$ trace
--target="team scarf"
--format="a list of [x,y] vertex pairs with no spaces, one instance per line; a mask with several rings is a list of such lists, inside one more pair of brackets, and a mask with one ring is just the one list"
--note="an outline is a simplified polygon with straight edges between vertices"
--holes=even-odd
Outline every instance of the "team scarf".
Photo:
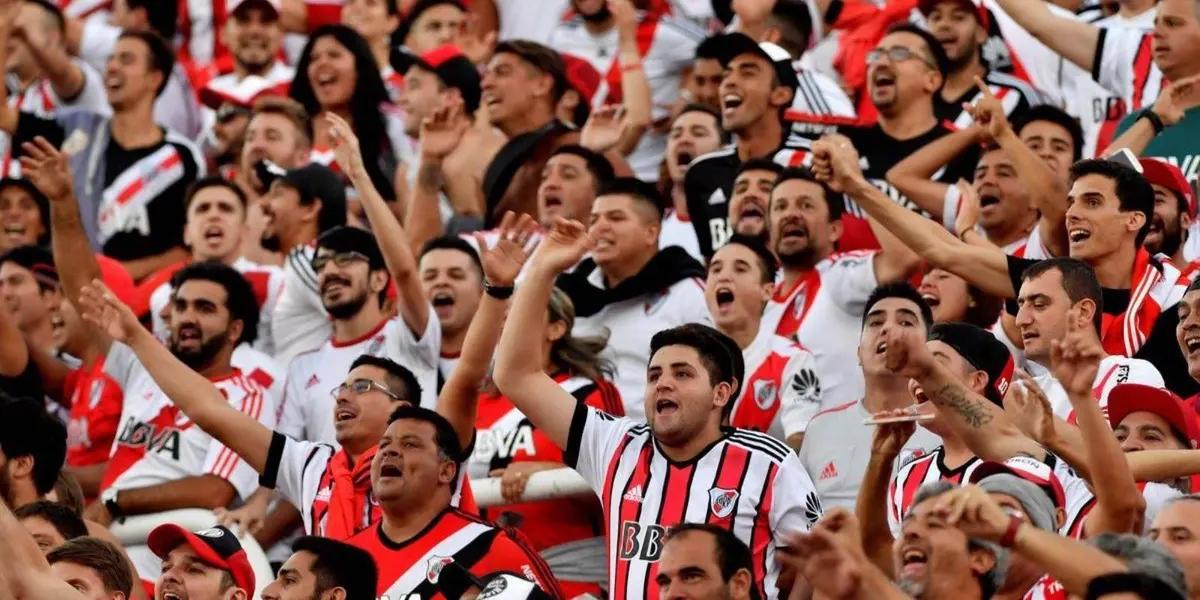
[[1152,257],[1145,249],[1139,249],[1134,261],[1129,304],[1122,314],[1103,314],[1101,341],[1107,353],[1129,357],[1134,356],[1145,343],[1162,311],[1176,305],[1186,290],[1188,281],[1174,265],[1163,255]]
[[354,465],[350,465],[350,458],[344,449],[337,451],[330,463],[330,471],[333,479],[330,493],[329,506],[324,527],[324,536],[336,540],[345,540],[361,530],[371,490],[370,466],[379,447],[375,446],[360,455]]
[[184,158],[174,145],[165,142],[159,149],[140,159],[126,169],[104,190],[100,203],[98,217],[99,241],[101,246],[118,233],[137,229],[144,235],[149,235],[149,223],[148,210],[151,203],[173,185],[185,176]]

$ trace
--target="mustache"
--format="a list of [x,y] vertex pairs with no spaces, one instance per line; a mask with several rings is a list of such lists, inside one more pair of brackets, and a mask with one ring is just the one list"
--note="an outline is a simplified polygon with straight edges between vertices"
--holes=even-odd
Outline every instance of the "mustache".
[[321,289],[324,290],[329,286],[335,284],[340,284],[348,287],[352,285],[352,282],[348,279],[344,277],[336,275],[330,275],[322,282]]

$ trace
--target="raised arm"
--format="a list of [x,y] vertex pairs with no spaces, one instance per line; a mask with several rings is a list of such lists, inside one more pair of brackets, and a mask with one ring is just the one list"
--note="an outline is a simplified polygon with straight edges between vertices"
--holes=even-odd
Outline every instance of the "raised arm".
[[1022,183],[1029,192],[1033,204],[1040,212],[1038,231],[1048,250],[1055,256],[1065,256],[1068,251],[1065,223],[1066,201],[1068,191],[1062,178],[1056,175],[1016,134],[1006,116],[1001,102],[992,93],[990,88],[977,76],[974,82],[984,97],[972,108],[972,114],[976,122],[986,129],[988,135],[1005,153],[1012,161]]
[[1083,316],[1076,307],[1068,311],[1066,336],[1061,340],[1052,340],[1051,364],[1054,375],[1066,390],[1082,435],[1086,462],[1092,477],[1091,483],[1096,497],[1096,508],[1090,514],[1085,526],[1089,536],[1105,532],[1126,533],[1139,531],[1146,503],[1134,480],[1122,451],[1092,392],[1099,365],[1105,354],[1089,317]]
[[329,121],[331,135],[336,145],[335,155],[338,166],[348,175],[359,196],[398,292],[398,310],[406,325],[418,338],[424,334],[430,315],[430,308],[420,282],[416,260],[403,227],[393,214],[373,184],[363,162],[358,140],[348,123],[338,115],[331,112],[326,117]]
[[1042,43],[1089,73],[1094,71],[1093,65],[1099,40],[1099,28],[1095,26],[1073,18],[1053,14],[1042,0],[996,0],[1000,7],[1022,27],[1027,30]]
[[1042,447],[1022,433],[1007,417],[1002,408],[972,391],[951,375],[947,368],[937,361],[925,345],[924,339],[911,331],[889,331],[885,358],[887,367],[894,372],[916,380],[925,396],[938,407],[940,419],[965,441],[972,452],[985,460],[1001,462],[1016,455],[1025,455],[1043,461],[1046,453]]
[[74,588],[53,574],[48,562],[32,537],[12,512],[4,500],[0,498],[0,539],[5,540],[0,545],[0,578],[10,586],[12,595],[23,600],[83,600],[84,596]]
[[[66,51],[64,45],[51,43],[46,37],[44,29],[40,23],[32,22],[28,19],[18,19],[19,23],[12,31],[12,35],[22,42],[58,96],[65,100],[75,99],[83,90],[86,80],[83,70]],[[36,20],[41,17],[29,14]]]
[[859,164],[859,157],[849,140],[839,135],[831,135],[813,143],[812,149],[814,174],[836,191],[841,191],[854,200],[874,219],[920,256],[936,266],[953,272],[987,293],[1007,298],[1016,296],[1008,275],[1006,258],[1001,250],[969,245],[957,239],[938,224],[898,205],[863,177]]
[[1068,463],[1080,477],[1090,482],[1091,478],[1082,437],[1077,427],[1054,415],[1047,397],[1036,381],[1023,372],[1016,371],[1013,383],[1003,401],[1006,414],[1024,434]]
[[461,116],[464,109],[460,100],[441,109],[421,123],[420,143],[421,157],[411,202],[405,217],[405,226],[410,236],[410,246],[415,254],[420,252],[426,242],[441,235],[444,230],[439,204],[439,193],[444,186],[443,164],[447,156],[459,146],[469,125]]
[[562,448],[566,448],[577,401],[545,373],[541,353],[530,351],[529,334],[541,330],[555,278],[566,269],[576,264],[595,242],[583,224],[559,218],[538,246],[521,286],[517,291],[500,340],[494,372],[495,384],[534,425],[545,432],[555,444]]
[[[0,0],[0,65],[7,65],[9,39],[13,34],[13,28],[22,4],[22,0]],[[16,132],[20,117],[20,111],[8,102],[8,96],[7,85],[0,85],[0,129],[11,136]]]
[[886,175],[887,181],[895,187],[908,198],[939,221],[943,220],[945,212],[945,198],[951,186],[933,179],[935,173],[980,141],[981,128],[976,124],[944,136],[924,146],[891,168]]
[[[1150,110],[1161,120],[1163,128],[1169,128],[1178,124],[1183,118],[1186,111],[1200,105],[1200,75],[1193,75],[1165,84]],[[1142,116],[1138,118],[1099,155],[1106,156],[1121,148],[1127,148],[1136,155],[1142,155],[1151,141],[1160,134],[1149,117]]]
[[878,284],[890,283],[906,280],[920,269],[921,257],[873,218],[868,218],[868,224],[874,234],[880,246],[880,251],[873,256],[873,267]]
[[98,280],[83,288],[79,298],[83,318],[113,339],[128,345],[162,390],[189,419],[220,443],[233,450],[257,471],[262,472],[265,468],[273,432],[253,418],[231,406],[219,389],[201,375],[181,362],[148,330],[140,324],[130,308],[122,303]]
[[894,576],[894,563],[892,555],[893,538],[887,515],[889,502],[888,493],[893,476],[893,465],[903,446],[915,431],[915,425],[910,422],[876,425],[871,449],[871,453],[855,505],[855,513],[860,524],[861,544],[871,562],[889,577]]
[[622,102],[625,109],[626,126],[616,148],[624,155],[632,153],[647,130],[652,126],[652,94],[637,43],[637,14],[631,0],[607,0],[607,4],[617,23],[618,35],[618,60],[621,71]]
[[[481,382],[486,378],[496,346],[499,341],[509,303],[507,298],[501,298],[485,293],[465,335],[459,361],[440,392],[436,409],[454,426],[463,447],[469,447],[474,434]],[[526,247],[537,226],[531,216],[523,214],[518,218],[511,210],[505,214],[499,227],[500,236],[495,245],[489,249],[483,235],[476,233],[475,238],[479,247],[486,281],[489,288],[497,289],[512,288],[517,277],[528,256]]]

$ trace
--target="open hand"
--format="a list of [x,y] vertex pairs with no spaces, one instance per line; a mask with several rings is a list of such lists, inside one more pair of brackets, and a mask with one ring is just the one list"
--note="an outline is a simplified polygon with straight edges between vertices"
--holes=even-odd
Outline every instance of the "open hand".
[[887,331],[885,357],[885,366],[895,374],[919,380],[928,375],[934,367],[935,359],[926,346],[924,339],[911,330],[900,329]]
[[22,144],[25,155],[20,158],[23,177],[28,180],[51,201],[59,201],[69,198],[73,193],[72,175],[69,165],[68,155],[55,147],[42,136],[37,136],[33,141]]
[[267,514],[266,505],[252,502],[235,509],[215,508],[214,512],[219,524],[235,531],[240,531],[252,536],[262,529]]
[[1044,446],[1053,446],[1056,441],[1056,435],[1054,416],[1048,397],[1038,384],[1025,373],[1018,371],[1015,375],[1015,379],[1003,401],[1003,407],[1008,417],[1023,434]]
[[955,526],[971,537],[997,542],[1003,538],[1011,519],[1004,509],[981,488],[976,485],[967,485],[952,490],[937,497],[934,510],[942,514],[950,525]]
[[1093,325],[1082,312],[1079,306],[1068,309],[1067,322],[1067,334],[1060,340],[1051,340],[1051,369],[1055,377],[1068,393],[1068,397],[1092,397],[1092,390],[1099,367],[1099,362],[1104,358],[1105,353]]
[[460,98],[452,101],[432,115],[424,119],[421,124],[420,139],[422,158],[438,160],[443,159],[457,148],[470,125],[469,120],[463,118],[464,106]]
[[358,138],[347,121],[330,110],[325,114],[330,127],[330,135],[333,141],[335,160],[341,171],[351,178],[366,175]]
[[537,232],[537,223],[529,214],[517,215],[511,211],[506,211],[499,225],[499,236],[494,245],[489,249],[485,236],[479,231],[473,234],[478,246],[486,280],[492,285],[504,287],[512,286],[528,258],[533,252],[530,241]]
[[604,153],[617,145],[622,137],[629,129],[629,123],[622,105],[609,105],[592,112],[580,133],[580,145],[598,153]]
[[580,222],[557,217],[551,229],[543,238],[537,250],[534,254],[535,262],[539,267],[552,270],[558,274],[579,263],[583,256],[595,245],[595,240],[584,225]]
[[1161,91],[1152,108],[1153,112],[1159,116],[1165,126],[1171,126],[1177,124],[1183,117],[1186,111],[1200,105],[1200,75],[1193,75],[1168,83]]
[[145,331],[131,309],[117,298],[100,280],[96,279],[81,288],[79,300],[81,316],[85,321],[94,325],[115,341],[128,344],[136,335]]

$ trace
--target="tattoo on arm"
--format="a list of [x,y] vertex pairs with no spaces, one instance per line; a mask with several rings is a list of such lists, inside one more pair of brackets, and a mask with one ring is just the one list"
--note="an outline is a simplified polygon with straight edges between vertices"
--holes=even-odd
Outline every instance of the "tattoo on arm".
[[978,429],[990,423],[994,418],[982,404],[987,400],[973,398],[961,385],[947,384],[934,392],[930,397],[934,403],[943,409],[955,410],[970,427]]

